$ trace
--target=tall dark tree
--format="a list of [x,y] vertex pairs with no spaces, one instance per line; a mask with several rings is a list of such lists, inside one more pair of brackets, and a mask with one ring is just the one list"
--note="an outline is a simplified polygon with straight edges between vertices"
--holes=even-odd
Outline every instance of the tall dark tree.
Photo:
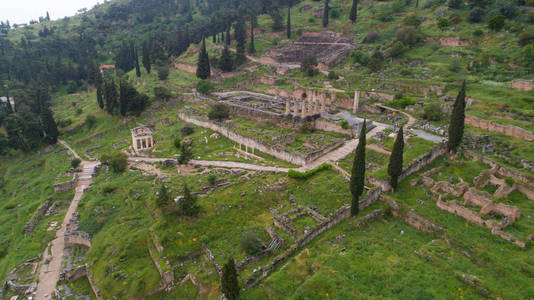
[[221,290],[228,300],[233,300],[238,299],[240,290],[239,288],[238,275],[234,259],[230,258],[226,264],[223,267],[221,279]]
[[97,87],[97,92],[96,90],[97,96],[97,102],[101,110],[102,109],[104,108],[103,93],[102,88],[103,90],[103,86],[102,84],[98,86]]
[[133,48],[131,43],[130,45],[125,41],[123,41],[121,47],[119,51],[115,57],[115,65],[116,69],[119,69],[125,71],[123,72],[128,72],[134,68],[135,64],[133,58]]
[[463,137],[465,124],[465,108],[466,104],[465,100],[466,94],[466,83],[464,79],[460,92],[457,96],[451,115],[451,118],[449,126],[449,133],[448,148],[450,152],[455,152],[460,144]]
[[45,141],[49,144],[53,144],[57,143],[59,132],[51,111],[48,107],[44,106],[41,108],[40,119],[42,128],[45,133],[45,138],[44,136]]
[[288,6],[287,19],[286,28],[287,34],[287,38],[290,39],[291,37],[291,6]]
[[171,205],[173,204],[172,197],[166,185],[162,183],[159,190],[158,195],[156,202],[157,206],[161,209],[166,209]]
[[117,89],[113,79],[109,80],[104,83],[104,92],[105,104],[107,112],[111,115],[112,115],[115,107],[117,103],[118,97]]
[[119,85],[119,93],[120,91],[119,99],[119,103],[120,115],[125,116],[128,110],[128,88],[126,80],[124,78],[120,80]]
[[227,29],[225,37],[225,42],[227,46],[230,46],[231,42],[231,29],[230,25]]
[[135,55],[134,57],[135,61],[136,76],[139,77],[141,76],[141,72],[140,67],[138,53],[136,49],[135,52],[134,56]]
[[353,162],[352,173],[350,183],[350,189],[352,194],[351,213],[353,216],[359,214],[359,199],[363,193],[364,189],[365,173],[365,159],[366,137],[366,121],[364,121],[363,125],[360,132],[359,142],[355,152],[355,157]]
[[232,56],[228,47],[228,46],[225,45],[225,47],[221,55],[220,62],[220,67],[223,72],[229,72],[233,70],[234,64]]
[[203,39],[201,49],[199,53],[199,55],[197,65],[196,76],[201,79],[205,79],[209,78],[211,74],[211,70],[209,58],[206,47],[205,40],[206,39]]
[[236,43],[237,43],[236,48],[236,57],[235,59],[237,64],[239,65],[245,62],[246,60],[245,52],[246,38],[246,33],[245,24],[242,18],[239,18],[234,27]]
[[197,202],[197,197],[191,194],[191,192],[188,187],[186,183],[185,185],[184,183],[183,198],[179,200],[178,205],[180,213],[181,214],[187,216],[194,216],[198,213],[200,209],[196,202]]
[[5,86],[5,96],[7,99],[6,103],[5,104],[5,113],[8,115],[14,112],[10,102],[9,88],[7,83]]
[[353,24],[354,24],[357,18],[358,0],[353,0],[352,6],[350,12],[350,19]]
[[327,27],[329,23],[329,13],[330,9],[329,4],[329,0],[325,0],[324,8],[323,13],[322,21],[323,25],[323,27]]
[[151,65],[149,49],[147,42],[144,42],[142,48],[143,53],[142,54],[142,63],[144,67],[148,74],[150,74],[151,69]]
[[390,156],[390,159],[388,167],[388,173],[390,177],[390,183],[393,189],[397,189],[396,188],[398,184],[398,179],[402,172],[403,164],[404,139],[403,132],[403,128],[402,125],[398,132],[394,143],[393,150]]
[[255,21],[254,17],[252,17],[250,23],[250,40],[248,50],[248,52],[252,54],[255,53],[254,38],[254,25]]

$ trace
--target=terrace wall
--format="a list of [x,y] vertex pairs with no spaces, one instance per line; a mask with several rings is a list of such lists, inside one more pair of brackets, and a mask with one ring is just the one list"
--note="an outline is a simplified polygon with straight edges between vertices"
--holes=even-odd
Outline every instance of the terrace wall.
[[479,118],[472,116],[466,115],[465,122],[467,124],[493,132],[502,133],[509,136],[522,139],[529,141],[534,141],[534,134],[529,131],[519,127],[511,125],[503,125],[496,123],[492,121]]
[[54,192],[56,193],[60,193],[65,192],[71,190],[75,188],[78,180],[78,175],[76,174],[74,174],[73,179],[64,183],[56,184],[54,184]]
[[36,225],[39,221],[41,217],[45,214],[52,199],[49,197],[45,202],[43,205],[41,205],[35,217],[34,217],[28,222],[26,224],[23,231],[24,235],[27,235],[31,233]]

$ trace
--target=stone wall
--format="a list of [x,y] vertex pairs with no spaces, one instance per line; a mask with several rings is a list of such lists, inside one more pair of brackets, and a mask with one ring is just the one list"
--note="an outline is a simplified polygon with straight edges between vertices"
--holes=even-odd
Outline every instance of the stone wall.
[[91,240],[89,234],[86,233],[81,231],[66,231],[64,237],[64,242],[66,247],[78,245],[83,246],[89,248],[91,247]]
[[420,170],[424,167],[430,164],[437,158],[441,156],[447,152],[447,147],[446,143],[445,143],[435,146],[426,154],[416,159],[405,168],[402,173],[399,177],[399,181],[403,180],[410,175]]
[[65,280],[69,281],[67,282],[72,282],[77,280],[82,277],[87,276],[89,267],[87,264],[84,264],[65,274]]
[[509,87],[518,90],[525,91],[529,91],[533,89],[534,87],[534,82],[533,80],[529,80],[520,79],[516,80],[513,80],[509,85]]
[[222,275],[222,270],[220,266],[217,263],[213,254],[210,249],[209,249],[205,243],[203,243],[203,247],[206,257],[214,266],[217,272],[219,277],[223,276]]
[[327,120],[317,119],[314,123],[314,128],[318,130],[326,131],[335,132],[347,135],[354,137],[355,135],[355,131],[351,129],[344,129],[340,126],[334,123],[326,121]]
[[23,231],[24,235],[27,235],[31,233],[36,225],[39,221],[41,217],[45,214],[52,199],[51,197],[48,197],[44,204],[41,205],[38,210],[36,215],[28,222],[26,224]]
[[60,193],[65,192],[71,190],[75,188],[78,180],[78,175],[76,174],[74,174],[72,180],[62,183],[58,184],[54,184],[54,192],[56,193]]
[[472,116],[466,115],[465,123],[488,131],[501,133],[509,136],[530,141],[534,141],[534,134],[529,131],[519,127],[511,125],[503,125],[496,123],[492,121],[479,118]]

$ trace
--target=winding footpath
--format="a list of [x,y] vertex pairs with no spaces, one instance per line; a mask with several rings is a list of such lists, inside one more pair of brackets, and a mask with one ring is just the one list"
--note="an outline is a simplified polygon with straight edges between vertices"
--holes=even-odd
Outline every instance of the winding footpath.
[[[77,210],[78,204],[86,189],[90,187],[93,182],[93,176],[95,173],[95,168],[101,163],[97,162],[82,161],[80,165],[83,171],[79,176],[75,190],[75,194],[66,214],[60,229],[56,233],[56,238],[51,242],[50,246],[45,249],[39,275],[39,280],[34,299],[38,300],[51,299],[61,272],[63,258],[65,245],[64,242],[64,235],[66,231],[66,227],[72,220]],[[69,150],[73,156],[79,159],[79,155],[63,141],[58,141]]]

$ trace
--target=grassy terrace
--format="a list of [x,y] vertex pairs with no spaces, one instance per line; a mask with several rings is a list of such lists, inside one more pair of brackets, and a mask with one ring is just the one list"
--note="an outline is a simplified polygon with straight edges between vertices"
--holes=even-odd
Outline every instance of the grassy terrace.
[[[61,224],[65,212],[73,196],[72,191],[54,195],[53,186],[57,175],[69,169],[71,161],[66,152],[56,153],[62,148],[56,145],[50,153],[39,156],[37,153],[17,156],[0,162],[0,195],[0,218],[2,222],[0,226],[0,234],[3,238],[0,242],[0,280],[4,280],[6,275],[15,267],[27,259],[32,258],[42,253],[47,245],[55,236],[55,231],[46,231],[50,223],[56,221]],[[23,232],[26,223],[35,216],[39,207],[44,204],[48,197],[53,197],[50,205],[58,201],[65,201],[63,205],[59,206],[56,213],[48,217],[43,216],[30,235],[24,237]]]

